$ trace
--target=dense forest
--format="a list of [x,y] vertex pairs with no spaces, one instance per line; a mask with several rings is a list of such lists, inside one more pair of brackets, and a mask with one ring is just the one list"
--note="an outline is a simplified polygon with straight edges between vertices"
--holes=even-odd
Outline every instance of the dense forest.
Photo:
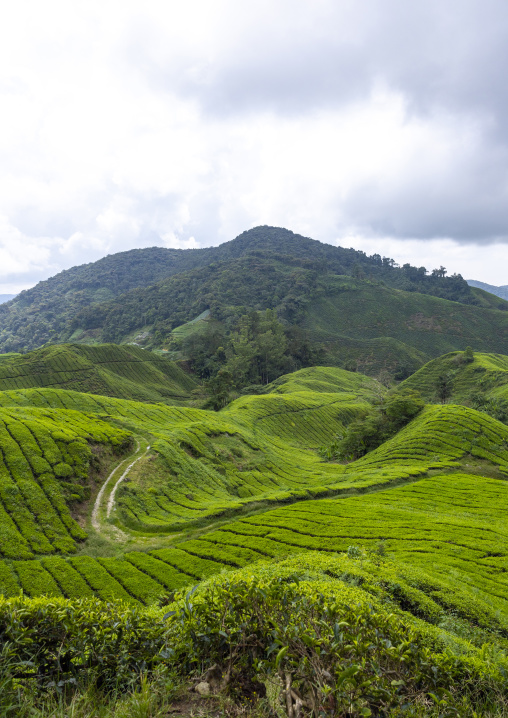
[[[256,280],[260,281],[259,262],[274,264],[276,273],[280,266],[292,267],[299,274],[287,302],[304,300],[309,290],[310,275],[337,274],[385,282],[387,286],[410,292],[418,292],[471,305],[480,305],[485,301],[458,275],[446,276],[446,270],[441,267],[429,270],[406,265],[399,267],[393,259],[376,255],[368,256],[361,251],[328,245],[281,228],[257,227],[220,246],[201,249],[179,250],[156,248],[139,249],[108,256],[96,262],[67,270],[19,294],[15,299],[0,306],[0,351],[27,351],[46,343],[68,341],[77,326],[90,324],[90,316],[96,316],[95,323],[106,320],[106,316],[115,310],[115,299],[121,307],[125,298],[127,302],[140,302],[140,311],[146,313],[151,298],[162,291],[162,299],[167,302],[164,310],[159,306],[160,319],[170,324],[190,318],[189,293],[185,286],[190,282],[194,288],[192,307],[210,305],[216,298],[215,288],[208,300],[207,286],[215,272],[225,273],[223,285],[229,283],[239,269],[241,275],[234,285],[240,292],[233,304],[241,304],[250,284],[241,272],[242,262],[252,264]],[[267,299],[261,289],[255,303],[247,302],[252,309],[270,309],[286,296],[287,287],[275,288],[275,298]],[[164,290],[165,279],[180,275],[173,288]],[[103,339],[111,341],[113,329],[106,327]],[[122,328],[133,323],[123,318]],[[500,299],[499,308],[506,306]]]

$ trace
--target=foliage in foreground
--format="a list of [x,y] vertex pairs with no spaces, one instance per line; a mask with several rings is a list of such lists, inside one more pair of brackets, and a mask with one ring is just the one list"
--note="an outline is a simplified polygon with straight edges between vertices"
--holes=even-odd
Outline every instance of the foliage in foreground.
[[[404,602],[405,612],[399,608],[409,585],[400,578],[401,593],[388,583],[393,571],[379,555],[372,560],[358,561],[359,552],[351,550],[351,557],[316,557],[312,554],[230,573],[211,579],[188,593],[177,594],[168,609],[139,609],[119,602],[105,603],[95,600],[4,599],[0,604],[0,637],[4,670],[1,682],[0,706],[5,714],[22,715],[22,706],[36,690],[41,704],[45,695],[59,693],[64,701],[91,687],[117,695],[143,686],[143,680],[178,675],[184,680],[201,675],[214,675],[216,689],[231,696],[239,705],[267,693],[271,709],[281,715],[300,716],[439,715],[443,716],[488,715],[493,705],[502,710],[508,686],[508,660],[496,638],[477,649],[471,642],[418,617],[426,600]],[[376,584],[374,566],[381,580]]]

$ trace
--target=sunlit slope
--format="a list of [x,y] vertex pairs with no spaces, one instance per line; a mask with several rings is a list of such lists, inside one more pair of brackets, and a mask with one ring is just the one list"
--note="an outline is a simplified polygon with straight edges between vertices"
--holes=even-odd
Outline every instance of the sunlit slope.
[[110,344],[93,346],[69,344],[43,348],[24,355],[16,355],[0,363],[0,391],[38,387],[50,387],[152,402],[166,401],[173,403],[189,398],[190,393],[197,385],[196,381],[182,370],[177,364],[134,346],[122,347]]
[[[275,502],[319,495],[347,489],[358,482],[365,483],[365,477],[350,477],[343,481],[344,466],[322,463],[316,449],[327,443],[352,420],[365,414],[371,405],[366,400],[383,394],[385,389],[373,380],[338,369],[316,368],[296,373],[278,386],[288,388],[291,381],[299,391],[242,397],[219,413],[189,408],[154,405],[52,389],[0,392],[0,405],[19,405],[53,406],[93,413],[108,419],[113,418],[128,430],[149,437],[153,452],[137,463],[117,494],[117,519],[128,526],[146,531],[170,530],[229,512],[240,511],[254,502]],[[344,388],[348,391],[306,391],[307,382],[327,389]],[[376,478],[385,483],[391,476]]]
[[363,374],[344,370],[334,367],[309,367],[280,377],[267,386],[267,393],[284,394],[305,391],[310,391],[320,393],[329,393],[340,392],[351,393],[365,398],[383,395],[384,390],[377,381]]
[[[15,595],[21,586],[28,595],[64,595],[70,597],[91,595],[150,603],[163,593],[218,573],[224,568],[248,566],[256,561],[296,554],[309,549],[328,557],[353,545],[366,550],[377,549],[381,540],[390,563],[389,576],[380,581],[384,569],[342,559],[340,574],[363,583],[367,578],[382,591],[384,586],[407,605],[420,602],[423,611],[455,610],[460,617],[484,617],[493,612],[508,637],[508,532],[505,519],[508,508],[508,483],[498,480],[464,474],[440,474],[409,485],[361,496],[301,502],[229,523],[194,540],[186,541],[175,547],[146,552],[128,553],[121,559],[95,559],[83,556],[69,558],[50,557],[37,561],[0,563],[0,579],[7,595]],[[456,591],[464,593],[458,605],[454,600]],[[418,590],[429,598],[426,602]]]
[[204,535],[200,539],[183,543],[176,549],[169,549],[158,554],[171,562],[172,551],[183,551],[204,558],[242,566],[247,559],[245,550],[261,556],[276,556],[308,549],[327,552],[344,551],[351,545],[373,547],[380,541],[384,541],[386,551],[395,558],[438,574],[448,575],[453,571],[455,580],[483,592],[504,610],[508,610],[508,531],[506,520],[508,509],[508,482],[464,474],[439,474],[408,485],[361,496],[302,502],[234,522]]
[[401,391],[405,388],[418,390],[427,401],[436,401],[439,378],[446,377],[450,387],[450,400],[459,403],[470,403],[472,395],[481,391],[485,398],[497,398],[508,402],[508,356],[501,354],[482,353],[474,351],[473,355],[474,360],[470,362],[465,361],[463,352],[452,352],[431,361],[424,366],[400,385]]
[[[395,563],[390,584],[394,592],[418,588],[443,611],[453,605],[453,591],[460,587],[466,593],[458,615],[479,615],[486,607],[505,616],[508,609],[508,480],[508,427],[483,413],[457,405],[431,405],[396,436],[360,460],[344,465],[323,462],[314,449],[353,417],[360,415],[369,405],[365,399],[383,391],[380,385],[347,372],[319,368],[286,377],[265,396],[244,396],[219,413],[181,407],[146,404],[53,389],[32,389],[0,393],[6,423],[26,417],[43,417],[57,426],[76,427],[86,418],[87,438],[122,442],[128,437],[105,420],[149,437],[155,450],[135,466],[124,488],[119,490],[116,522],[144,533],[174,531],[192,525],[210,526],[193,540],[174,540],[165,548],[125,554],[122,558],[52,555],[72,552],[73,542],[53,543],[42,529],[51,549],[31,545],[27,528],[25,554],[2,554],[13,560],[0,562],[0,584],[5,594],[14,595],[22,588],[29,595],[97,596],[150,604],[162,594],[229,568],[247,566],[258,560],[313,550],[326,556],[353,546],[375,548],[380,540]],[[287,501],[288,505],[247,516],[241,510]],[[433,578],[410,578],[406,564],[422,570]],[[14,463],[6,465],[5,480],[13,480]],[[228,518],[232,519],[213,530],[213,518]],[[33,485],[42,484],[37,470],[31,468]],[[36,554],[47,554],[34,560],[18,560]],[[310,384],[326,390],[310,392]],[[9,537],[5,545],[21,545]],[[346,391],[329,391],[335,384]],[[29,445],[25,435],[21,452]],[[28,401],[39,408],[25,408]],[[288,393],[276,393],[285,386]]]
[[89,498],[88,472],[92,454],[89,442],[104,444],[121,449],[129,443],[129,434],[95,417],[67,410],[11,407],[0,409],[0,555],[9,558],[31,558],[35,554],[67,553],[75,550],[76,542],[86,539],[86,533],[71,516],[70,506]]
[[[219,413],[181,407],[143,404],[55,390],[30,390],[26,392],[5,392],[0,395],[1,402],[40,401],[94,413],[105,418],[113,417],[130,431],[151,437],[152,451],[134,467],[117,494],[117,520],[128,527],[147,532],[168,531],[243,511],[252,504],[291,501],[396,484],[423,475],[430,470],[462,468],[469,472],[484,471],[483,463],[488,462],[490,475],[503,475],[508,469],[508,428],[485,414],[460,406],[429,406],[399,434],[365,457],[348,465],[323,462],[316,449],[325,444],[350,421],[364,414],[370,406],[358,392],[319,392],[303,391],[242,397]],[[368,397],[374,389],[384,390],[370,380],[366,384]],[[352,374],[344,372],[346,382]],[[295,376],[295,387],[301,386]]]
[[346,336],[355,342],[389,337],[429,357],[433,357],[447,352],[472,346],[475,350],[508,353],[508,312],[484,307],[473,307],[427,295],[402,291],[367,282],[359,282],[347,277],[336,277],[334,286],[330,282],[326,294],[313,300],[308,304],[303,325],[315,339],[332,342]]
[[498,467],[508,477],[508,427],[484,413],[466,407],[455,405],[428,405],[420,415],[394,437],[376,449],[347,467],[347,471],[377,470],[387,466],[410,467],[418,465],[426,469],[448,466],[458,466],[457,461],[487,461]]

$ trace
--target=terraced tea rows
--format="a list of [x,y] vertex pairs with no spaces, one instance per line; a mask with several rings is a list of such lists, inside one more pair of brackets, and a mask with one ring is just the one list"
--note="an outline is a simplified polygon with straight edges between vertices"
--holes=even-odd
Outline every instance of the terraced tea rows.
[[[155,454],[138,463],[117,493],[118,517],[127,526],[145,531],[159,531],[198,521],[230,511],[237,511],[255,500],[271,502],[323,494],[340,489],[337,483],[344,472],[344,466],[324,464],[313,449],[325,444],[352,419],[364,414],[370,406],[364,399],[383,394],[385,389],[373,380],[338,369],[314,369],[279,379],[271,395],[243,397],[219,413],[181,407],[168,407],[47,389],[0,393],[0,405],[62,406],[118,419],[127,428],[141,435],[151,435],[155,440],[151,441]],[[335,393],[304,390],[308,383],[321,389],[338,388]],[[289,392],[290,382],[298,391]]]
[[[242,397],[220,413],[177,407],[150,405],[53,390],[0,393],[0,401],[5,404],[26,402],[70,406],[102,415],[114,416],[132,431],[154,437],[152,454],[137,463],[117,493],[117,519],[126,526],[147,532],[166,531],[228,513],[240,511],[254,501],[268,503],[323,496],[385,485],[422,475],[430,469],[457,468],[466,455],[489,461],[504,471],[508,468],[508,431],[503,425],[484,414],[458,406],[429,406],[415,421],[392,440],[362,459],[348,465],[324,463],[314,450],[327,442],[351,420],[363,414],[370,406],[356,393],[299,391]],[[309,379],[319,381],[318,371]],[[378,388],[369,383],[366,392]]]
[[500,354],[490,354],[474,352],[471,361],[465,360],[464,352],[452,352],[427,363],[399,386],[401,390],[407,389],[418,390],[427,401],[437,401],[438,385],[441,377],[445,377],[448,383],[449,401],[470,405],[474,396],[480,394],[484,400],[490,400],[508,406],[508,357]]
[[[430,405],[400,433],[360,460],[346,465],[322,462],[315,450],[348,422],[368,410],[367,398],[383,392],[380,386],[340,370],[309,370],[278,381],[269,394],[243,397],[219,413],[181,407],[144,404],[50,388],[0,392],[0,444],[6,465],[1,497],[10,497],[7,483],[20,466],[45,499],[44,511],[53,510],[56,519],[43,523],[43,510],[35,514],[35,500],[23,484],[24,511],[3,504],[6,518],[1,528],[10,526],[8,512],[33,522],[16,528],[25,544],[5,535],[5,546],[25,547],[15,553],[5,549],[0,567],[0,582],[6,594],[82,596],[93,595],[149,605],[164,594],[227,569],[247,566],[256,561],[313,549],[326,555],[360,545],[370,551],[382,540],[387,553],[397,561],[441,574],[469,591],[503,612],[508,612],[508,532],[505,521],[508,504],[508,427],[482,413],[455,405]],[[224,523],[219,529],[211,527],[192,540],[165,539],[166,548],[127,552],[120,558],[52,555],[69,553],[83,535],[70,517],[65,499],[58,505],[49,489],[73,481],[68,473],[84,476],[89,449],[86,440],[125,443],[131,435],[110,422],[150,438],[154,450],[136,463],[117,493],[117,524],[148,532],[173,530],[243,510],[255,501],[257,507],[287,500],[291,505]],[[78,444],[84,460],[71,462]],[[331,392],[335,372],[342,391]],[[322,391],[309,391],[309,382]],[[44,475],[52,471],[52,485]]]
[[326,553],[344,552],[352,545],[374,550],[382,540],[386,554],[402,566],[418,567],[462,587],[475,605],[475,596],[508,616],[508,529],[506,525],[508,506],[508,482],[463,474],[431,476],[413,484],[365,496],[303,502],[226,524],[220,529],[205,533],[198,539],[183,542],[174,547],[147,552],[127,553],[123,559],[98,559],[82,556],[66,559],[55,557],[34,561],[13,561],[0,564],[1,579],[6,595],[16,595],[21,588],[30,596],[45,594],[69,596],[96,594],[107,600],[113,597],[148,604],[168,592],[210,576],[224,569],[246,566],[256,561],[312,550]]
[[75,541],[86,539],[86,533],[71,516],[68,504],[88,498],[87,480],[91,451],[87,442],[91,441],[125,448],[129,441],[129,434],[97,418],[73,411],[29,408],[2,408],[0,412],[0,555],[11,558],[31,558],[34,554],[67,553],[75,550]]
[[2,362],[0,368],[0,391],[38,387],[50,387],[152,402],[165,401],[176,403],[189,397],[197,382],[173,362],[134,346],[120,346],[109,344],[97,346],[75,345],[52,346],[21,355],[16,355]]

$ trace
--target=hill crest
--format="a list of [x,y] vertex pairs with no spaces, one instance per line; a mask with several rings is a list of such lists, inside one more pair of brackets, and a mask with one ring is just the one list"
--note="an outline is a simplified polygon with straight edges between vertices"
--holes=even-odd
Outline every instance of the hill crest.
[[0,306],[0,352],[27,351],[49,342],[58,343],[69,341],[72,333],[70,326],[77,315],[84,309],[117,299],[127,292],[148,288],[172,276],[212,266],[218,262],[226,263],[250,256],[255,256],[285,264],[300,262],[302,267],[320,273],[353,275],[358,278],[371,277],[395,288],[438,296],[473,305],[484,305],[487,300],[479,298],[459,274],[448,277],[435,274],[427,274],[425,269],[413,267],[407,264],[400,268],[392,259],[375,254],[369,257],[363,252],[331,245],[299,235],[283,228],[260,226],[244,232],[234,239],[216,247],[182,250],[156,247],[131,250],[102,258],[96,262],[68,269],[20,294],[12,300]]

